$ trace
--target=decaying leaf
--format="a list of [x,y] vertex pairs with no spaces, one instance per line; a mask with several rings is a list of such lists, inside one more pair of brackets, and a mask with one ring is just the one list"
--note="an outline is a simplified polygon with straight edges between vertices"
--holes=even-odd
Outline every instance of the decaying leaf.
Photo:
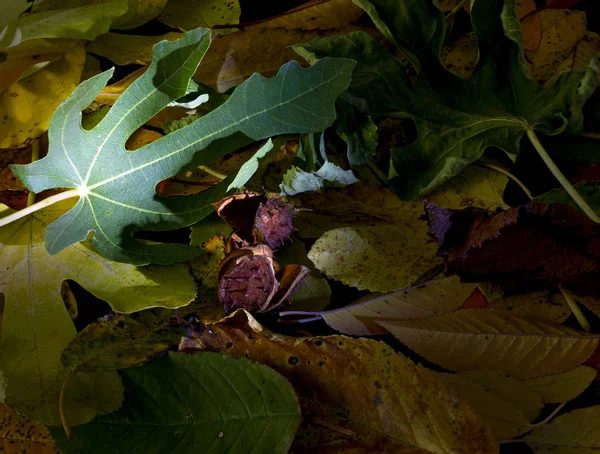
[[600,230],[587,216],[566,205],[549,205],[532,202],[526,205],[499,212],[490,216],[484,211],[451,211],[431,205],[426,206],[432,236],[439,242],[441,254],[446,258],[446,273],[456,273],[465,281],[488,281],[501,286],[512,293],[537,290],[548,284],[575,288],[579,285],[585,285],[587,289],[595,290],[600,283],[598,272],[598,261],[600,257]]
[[81,48],[77,48],[66,53],[65,57],[51,64],[27,77],[13,83],[0,93],[0,148],[6,148],[23,146],[30,140],[42,135],[48,128],[51,117],[57,108],[72,92],[79,83],[85,60],[85,51]]
[[14,411],[0,403],[0,451],[4,454],[60,454],[60,453],[48,429],[43,425],[35,422],[24,416],[19,415]]
[[173,41],[182,37],[183,33],[174,32],[170,32],[164,35],[152,36],[127,35],[112,33],[107,33],[100,36],[96,39],[87,47],[87,51],[107,58],[118,65],[127,65],[131,64],[148,65],[152,59],[152,47],[157,43],[163,40]]
[[448,277],[437,279],[392,293],[380,295],[368,295],[342,308],[313,314],[321,317],[330,326],[341,333],[360,336],[364,335],[385,334],[388,332],[375,322],[407,318],[419,318],[437,315],[455,310],[465,301],[475,288],[475,284],[461,284],[457,277]]
[[549,423],[535,429],[531,433],[526,435],[523,439],[533,450],[535,454],[549,454],[553,453],[568,454],[596,453],[600,448],[600,405],[590,407],[577,409],[557,417]]
[[420,276],[441,263],[440,258],[436,256],[436,249],[423,230],[423,222],[417,219],[416,222],[403,224],[368,227],[339,228],[328,231],[316,241],[309,253],[309,257],[318,269],[332,279],[340,280],[344,284],[374,292],[393,292],[410,286],[417,282]]
[[286,173],[280,186],[282,194],[292,195],[291,196],[306,192],[321,192],[328,187],[344,187],[348,185],[354,184],[359,182],[351,170],[345,170],[328,161],[315,172],[306,172],[296,166],[292,166]]
[[211,0],[199,2],[195,0],[169,0],[164,8],[158,17],[159,20],[171,26],[186,31],[199,27],[204,27],[211,28],[216,25],[231,24],[238,24],[241,11],[239,0]]
[[221,352],[237,357],[245,357],[273,368],[290,381],[299,397],[304,416],[308,418],[321,410],[332,409],[341,417],[332,419],[359,435],[405,443],[434,453],[498,453],[498,448],[489,429],[468,405],[452,396],[447,388],[427,370],[393,351],[386,344],[366,339],[354,339],[342,336],[332,336],[309,338],[297,338],[271,334],[265,330],[246,312],[239,310],[216,324],[200,326],[188,332],[194,338],[182,342],[179,350],[188,351],[208,350]]
[[[109,261],[84,244],[77,244],[53,256],[48,254],[44,245],[44,229],[73,205],[68,203],[38,212],[0,229],[0,261],[6,269],[0,276],[0,291],[5,298],[4,322],[0,339],[0,366],[7,378],[6,403],[16,410],[47,424],[60,424],[58,413],[58,401],[60,389],[69,371],[59,361],[63,350],[75,336],[75,329],[61,298],[61,281],[72,278],[98,297],[111,302],[115,310],[130,312],[153,306],[179,307],[188,304],[196,295],[196,285],[186,266],[141,268]],[[97,414],[76,401],[78,393],[101,390],[110,394],[97,399],[100,411],[112,411],[121,404],[118,398],[120,385],[117,377],[108,375],[68,381],[74,401],[67,401],[66,407],[71,425],[90,419]],[[93,380],[103,380],[106,384],[100,388]],[[11,210],[4,210],[5,215]]]
[[530,421],[517,406],[500,396],[492,390],[488,389],[476,382],[455,374],[445,373],[437,373],[436,376],[454,390],[460,398],[468,402],[487,423],[491,428],[497,440],[499,441],[513,438],[530,430],[527,425]]
[[587,360],[600,342],[600,335],[586,335],[568,327],[532,318],[520,317],[510,312],[489,310],[472,309],[424,319],[412,319],[378,322],[402,342],[427,359],[447,369],[455,371],[464,371],[474,369],[492,369],[507,372],[523,379],[547,374],[563,372],[581,364]]
[[278,17],[273,18],[259,25],[266,28],[284,28],[290,30],[299,28],[309,30],[320,29],[318,30],[339,29],[349,25],[358,19],[363,13],[362,9],[349,0],[312,0],[302,4],[295,8],[290,10]]
[[164,356],[140,367],[126,369],[122,372],[128,398],[123,409],[73,429],[74,439],[68,442],[62,428],[54,428],[53,433],[64,454],[123,452],[138,454],[151,452],[218,453],[244,454],[248,452],[286,454],[301,418],[297,398],[289,382],[271,368],[242,359],[237,360],[224,355],[212,353],[189,355],[175,353]]
[[557,403],[566,402],[576,398],[580,394],[590,385],[596,376],[597,370],[587,366],[580,366],[562,373],[542,376],[526,380],[525,383],[537,391],[542,396],[544,403]]

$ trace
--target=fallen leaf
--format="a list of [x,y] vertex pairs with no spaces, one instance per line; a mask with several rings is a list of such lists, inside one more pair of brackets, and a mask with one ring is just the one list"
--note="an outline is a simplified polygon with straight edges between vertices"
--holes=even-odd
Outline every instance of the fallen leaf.
[[[69,372],[59,361],[63,350],[75,336],[75,328],[65,309],[60,292],[62,280],[74,279],[96,296],[110,302],[115,310],[131,312],[147,307],[157,306],[178,307],[189,303],[196,295],[196,285],[186,266],[140,268],[107,260],[83,244],[77,244],[51,257],[45,249],[43,236],[47,225],[62,215],[70,205],[54,206],[0,228],[0,262],[6,269],[0,277],[0,291],[5,297],[4,322],[0,340],[0,366],[7,378],[6,403],[16,410],[37,420],[49,424],[60,424],[58,413],[58,399],[62,384]],[[70,424],[82,423],[93,418],[98,411],[112,411],[120,405],[118,398],[120,386],[117,376],[104,374],[69,380],[70,393],[74,401],[67,400],[66,408]],[[99,390],[104,392],[111,387],[109,394],[98,399],[100,406],[88,408],[77,402],[77,394]],[[103,380],[106,384],[100,387],[94,380]],[[4,210],[3,214],[8,214],[11,210]]]
[[172,353],[140,367],[125,369],[122,373],[127,396],[123,410],[95,419],[91,423],[73,428],[73,440],[68,441],[61,427],[51,430],[63,453],[104,453],[117,451],[135,454],[154,452],[216,452],[244,454],[250,452],[282,454],[287,453],[301,418],[297,398],[289,382],[271,368],[242,359],[237,360],[224,355],[209,353],[194,355]]
[[297,167],[293,166],[286,173],[280,186],[281,193],[287,195],[295,195],[306,192],[322,192],[325,188],[332,187],[344,187],[359,182],[351,170],[345,170],[328,161],[318,170],[314,172],[306,172]]
[[[575,188],[595,212],[600,212],[600,181],[582,181],[574,184]],[[535,198],[535,201],[548,204],[565,204],[577,209],[580,209],[577,205],[564,189],[565,188],[559,188],[540,195]]]
[[553,292],[552,294],[545,290],[528,293],[519,295],[507,296],[499,300],[490,301],[490,308],[497,310],[502,310],[511,311],[519,315],[528,316],[558,323],[562,323],[571,315],[571,311],[564,298],[560,293]]
[[472,166],[467,168],[462,172],[448,181],[426,196],[427,202],[432,203],[444,208],[461,209],[472,206],[488,210],[492,212],[499,208],[505,209],[509,207],[504,201],[504,191],[509,179],[506,175],[495,170],[478,166]]
[[57,108],[72,92],[79,83],[85,60],[85,51],[81,48],[76,48],[66,54],[64,58],[12,84],[0,94],[0,116],[2,120],[0,124],[0,148],[20,147],[45,132],[48,128],[51,117]]
[[560,325],[532,318],[520,317],[510,312],[502,311],[471,309],[424,319],[410,319],[378,322],[398,339],[409,347],[430,361],[452,371],[464,371],[474,369],[492,369],[507,372],[523,379],[547,374],[563,372],[581,364],[589,358],[600,341],[600,336],[583,334],[573,329]]
[[434,375],[457,392],[459,398],[467,401],[492,429],[495,437],[498,441],[510,439],[529,431],[531,428],[527,426],[530,421],[518,407],[493,391],[488,389],[476,382],[455,374],[445,373],[437,373]]
[[465,79],[470,78],[477,64],[478,58],[478,51],[475,33],[469,33],[458,39],[450,46],[443,47],[440,54],[440,61],[449,71]]
[[496,370],[480,370],[475,370],[460,372],[456,375],[476,383],[488,390],[493,392],[507,401],[520,410],[529,422],[534,421],[539,415],[543,407],[542,395],[534,387],[523,381],[507,373]]
[[0,451],[4,454],[26,454],[30,453],[41,454],[61,454],[55,443],[47,427],[19,414],[2,404],[0,404]]
[[446,259],[446,273],[458,274],[464,281],[487,282],[499,285],[513,294],[537,290],[548,285],[563,285],[568,288],[588,284],[593,289],[600,281],[597,277],[600,254],[600,231],[587,216],[568,206],[556,204],[547,205],[535,202],[500,212],[490,216],[485,211],[455,211],[442,209],[428,204],[426,208],[430,223],[430,231],[440,245],[440,252]]
[[318,269],[330,278],[338,280],[347,285],[375,292],[392,292],[400,290],[416,283],[422,275],[441,263],[441,259],[436,256],[436,247],[427,237],[423,221],[401,224],[367,227],[339,228],[327,231],[313,245],[308,255]]
[[211,28],[216,25],[231,24],[238,24],[241,11],[239,0],[211,0],[199,2],[195,0],[169,0],[161,13],[158,17],[159,20],[172,27],[187,31],[199,27],[206,27]]
[[585,391],[595,378],[597,373],[595,369],[587,366],[580,366],[571,370],[561,373],[542,376],[525,380],[525,383],[537,391],[542,396],[544,403],[560,403],[569,401],[574,399],[580,394]]
[[434,453],[498,453],[498,448],[489,429],[465,403],[451,396],[447,387],[440,382],[426,369],[395,353],[386,344],[366,339],[354,339],[343,336],[330,336],[311,338],[298,338],[269,334],[245,311],[240,310],[217,323],[199,327],[191,333],[195,339],[182,342],[180,349],[184,351],[212,350],[238,357],[245,357],[273,368],[289,379],[299,397],[304,416],[309,417],[312,408],[332,409],[342,417],[334,420],[346,425],[351,431],[357,431],[358,437],[365,436],[405,443]]
[[600,422],[600,405],[590,407],[577,409],[559,416],[549,423],[535,429],[522,439],[532,448],[535,454],[549,454],[553,453],[568,454],[596,453],[600,448],[599,426]]
[[258,24],[260,26],[266,28],[284,28],[289,30],[296,29],[315,30],[340,29],[353,23],[362,15],[363,11],[350,0],[311,0],[290,10],[279,16]]
[[174,32],[170,32],[164,35],[154,36],[148,36],[128,35],[113,33],[107,33],[100,36],[88,45],[87,51],[109,59],[117,65],[127,65],[131,64],[148,65],[152,59],[152,47],[157,43],[163,40],[174,41],[182,37],[183,33]]
[[457,276],[437,279],[392,293],[380,295],[368,295],[343,308],[313,314],[320,317],[332,328],[344,334],[360,336],[364,335],[387,334],[386,330],[375,322],[407,318],[419,318],[437,315],[453,311],[459,307],[475,289],[475,284],[461,284]]
[[550,86],[563,72],[583,70],[592,58],[600,52],[600,36],[596,33],[587,31],[583,37],[576,45],[566,58],[564,58],[555,71],[555,73],[545,82],[545,86]]
[[556,73],[562,62],[570,56],[580,41],[584,38],[587,27],[586,14],[582,11],[573,11],[561,9],[549,9],[540,12],[541,26],[541,40],[539,46],[533,51],[526,51],[526,57],[531,66],[530,71],[533,78],[539,82],[548,80]]

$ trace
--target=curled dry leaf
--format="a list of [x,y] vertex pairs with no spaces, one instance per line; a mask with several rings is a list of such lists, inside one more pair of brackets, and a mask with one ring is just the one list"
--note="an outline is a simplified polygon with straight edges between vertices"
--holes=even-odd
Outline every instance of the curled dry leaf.
[[502,311],[470,309],[430,318],[398,320],[386,322],[378,322],[402,342],[430,361],[452,371],[464,371],[474,369],[493,369],[511,373],[519,378],[529,378],[547,374],[563,372],[581,364],[588,359],[600,342],[600,335],[586,335],[568,327],[532,318],[518,316],[510,312]]
[[531,202],[526,205],[499,212],[490,216],[486,212],[473,210],[454,211],[443,209],[431,204],[427,205],[426,210],[430,226],[430,232],[440,246],[440,253],[446,260],[446,273],[457,274],[464,280],[477,282],[486,281],[500,285],[510,293],[537,290],[547,285],[560,285],[576,288],[583,284],[588,291],[600,291],[600,277],[598,273],[598,261],[600,257],[600,229],[582,213],[568,206],[556,204],[552,205]]
[[365,438],[405,443],[433,453],[498,453],[498,448],[489,429],[468,405],[452,396],[449,390],[426,369],[395,353],[386,344],[366,339],[354,339],[343,336],[332,336],[309,338],[297,338],[271,334],[265,330],[245,311],[240,310],[217,323],[187,329],[192,339],[183,341],[179,350],[190,352],[207,350],[221,352],[237,357],[245,357],[273,368],[289,380],[298,394],[305,419],[318,415],[349,430],[349,437],[355,436],[354,442]]

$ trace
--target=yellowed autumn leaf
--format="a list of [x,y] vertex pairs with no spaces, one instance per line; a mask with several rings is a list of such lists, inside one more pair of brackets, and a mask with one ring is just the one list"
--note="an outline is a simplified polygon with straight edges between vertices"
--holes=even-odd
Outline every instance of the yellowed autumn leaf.
[[560,403],[572,400],[584,391],[592,383],[596,376],[597,372],[594,368],[586,366],[580,366],[562,373],[547,375],[526,380],[525,383],[537,391],[542,396],[544,403]]
[[594,32],[586,31],[585,35],[577,44],[571,53],[561,62],[553,76],[546,81],[545,86],[550,86],[560,74],[565,72],[583,70],[588,67],[591,59],[600,52],[600,35]]
[[199,27],[206,27],[211,28],[216,25],[233,24],[238,24],[241,12],[241,8],[238,0],[169,0],[166,6],[158,17],[159,20],[173,27],[186,31]]
[[506,175],[495,170],[478,166],[470,166],[458,175],[448,181],[431,193],[426,196],[426,200],[439,206],[444,208],[455,209],[463,209],[472,206],[492,211],[494,211],[498,208],[508,208],[508,205],[503,202],[504,191],[509,179]]
[[532,429],[526,426],[530,421],[519,408],[496,393],[488,389],[476,382],[456,374],[444,373],[437,373],[434,375],[458,393],[458,397],[468,402],[474,409],[487,423],[492,429],[497,441],[511,439]]
[[317,269],[329,277],[350,286],[375,292],[394,292],[415,284],[421,276],[443,262],[437,255],[437,247],[428,236],[426,223],[422,220],[407,217],[405,222],[392,225],[367,226],[339,228],[327,231],[313,245],[308,256]]
[[15,58],[7,59],[0,64],[0,93],[11,85],[19,80],[28,76],[47,65],[64,58],[66,52],[51,52],[47,53],[31,55],[20,58]]
[[127,65],[131,64],[146,65],[150,64],[152,57],[152,47],[157,43],[164,40],[173,41],[184,35],[182,33],[174,32],[170,32],[166,34],[157,36],[149,36],[129,35],[113,33],[107,33],[98,37],[88,45],[87,51],[101,56],[107,58],[118,65]]
[[[298,394],[304,417],[316,412],[325,422],[333,420],[334,426],[383,442],[401,442],[434,453],[498,453],[498,447],[490,430],[469,405],[453,396],[448,388],[423,367],[396,353],[384,343],[362,338],[355,339],[344,336],[329,336],[309,338],[290,337],[268,332],[247,312],[239,310],[232,315],[197,332],[197,339],[182,342],[181,351],[217,350],[235,357],[245,357],[273,368],[289,380]],[[339,409],[344,409],[339,416]]]
[[350,0],[311,0],[292,9],[279,16],[258,24],[263,27],[268,28],[275,28],[298,29],[312,30],[316,29],[321,30],[343,28],[355,22],[362,14],[363,10],[356,5]]
[[440,60],[445,67],[451,72],[461,77],[466,79],[470,78],[477,63],[478,57],[478,50],[476,40],[474,33],[468,33],[454,42],[451,46],[444,46],[441,51],[440,56]]
[[114,83],[107,86],[101,90],[100,94],[96,97],[95,102],[105,105],[112,106],[123,92],[139,77],[146,71],[147,67],[142,67]]
[[587,28],[586,12],[561,9],[547,9],[539,12],[541,23],[541,40],[537,49],[532,51],[526,51],[526,55],[532,77],[539,82],[547,81],[558,71],[564,60],[568,60],[580,41],[584,38]]
[[554,373],[563,372],[581,364],[589,358],[599,343],[600,335],[586,335],[567,327],[533,318],[520,317],[508,311],[482,310],[475,309],[458,311],[441,316],[415,320],[407,319],[379,323],[403,343],[427,359],[449,370],[456,371],[464,371],[474,369],[491,369],[504,371],[523,379]]
[[546,290],[539,291],[523,294],[508,296],[501,299],[490,301],[490,308],[498,310],[507,310],[523,316],[539,317],[541,319],[558,323],[562,323],[572,314],[562,294],[554,292],[552,293]]
[[535,429],[522,439],[533,449],[535,454],[592,454],[600,451],[600,405],[577,409],[559,416],[550,422]]
[[325,322],[331,327],[339,332],[358,336],[363,335],[386,334],[386,330],[375,322],[402,318],[417,318],[437,315],[457,309],[476,288],[475,284],[462,284],[457,276],[439,278],[413,287],[401,290],[397,292],[380,295],[368,295],[347,306],[337,309],[319,313]]
[[65,54],[65,58],[55,62],[27,77],[12,84],[0,94],[0,148],[9,148],[23,146],[29,141],[41,135],[47,130],[50,120],[56,109],[72,92],[79,83],[85,62],[85,51],[79,47]]
[[4,454],[61,454],[46,426],[35,422],[24,416],[20,415],[11,409],[0,403],[0,452]]
[[496,370],[478,370],[459,372],[456,375],[474,382],[495,393],[507,401],[520,410],[529,422],[535,420],[539,415],[543,407],[542,395],[525,382],[507,373]]

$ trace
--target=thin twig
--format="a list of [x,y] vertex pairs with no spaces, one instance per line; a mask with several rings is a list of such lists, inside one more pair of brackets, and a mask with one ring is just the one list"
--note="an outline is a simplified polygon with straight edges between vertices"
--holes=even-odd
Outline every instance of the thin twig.
[[65,397],[67,385],[72,375],[73,374],[69,374],[65,379],[62,386],[60,395],[59,400],[59,412],[62,425],[64,429],[68,440],[72,440],[72,432],[70,427],[67,421],[65,411]]
[[[32,143],[31,156],[31,161],[32,163],[38,160],[39,158],[40,143],[38,139]],[[28,195],[27,202],[27,207],[31,206],[35,203],[35,199],[36,195],[33,191],[30,191]]]
[[200,165],[198,168],[202,170],[208,174],[217,178],[221,180],[225,180],[227,177],[227,175],[219,172],[209,167],[204,165]]
[[505,175],[515,182],[525,193],[530,200],[534,198],[531,192],[522,181],[513,174],[501,167],[494,164],[488,163],[484,161],[479,161],[481,162],[476,163],[481,166],[489,168],[497,171]]
[[581,136],[592,139],[596,140],[600,140],[600,134],[598,133],[593,133],[585,132],[581,134]]
[[464,7],[468,0],[463,0],[459,2],[459,4],[454,7],[449,14],[452,15],[454,15]]
[[591,327],[585,316],[578,305],[569,293],[564,290],[560,285],[559,288],[569,307],[579,323],[583,331],[590,333],[591,331]]
[[569,401],[564,401],[566,402],[563,402],[554,409],[550,415],[540,422],[539,423],[531,424],[526,425],[533,428],[541,426],[546,424],[550,422],[565,406],[568,402]]

